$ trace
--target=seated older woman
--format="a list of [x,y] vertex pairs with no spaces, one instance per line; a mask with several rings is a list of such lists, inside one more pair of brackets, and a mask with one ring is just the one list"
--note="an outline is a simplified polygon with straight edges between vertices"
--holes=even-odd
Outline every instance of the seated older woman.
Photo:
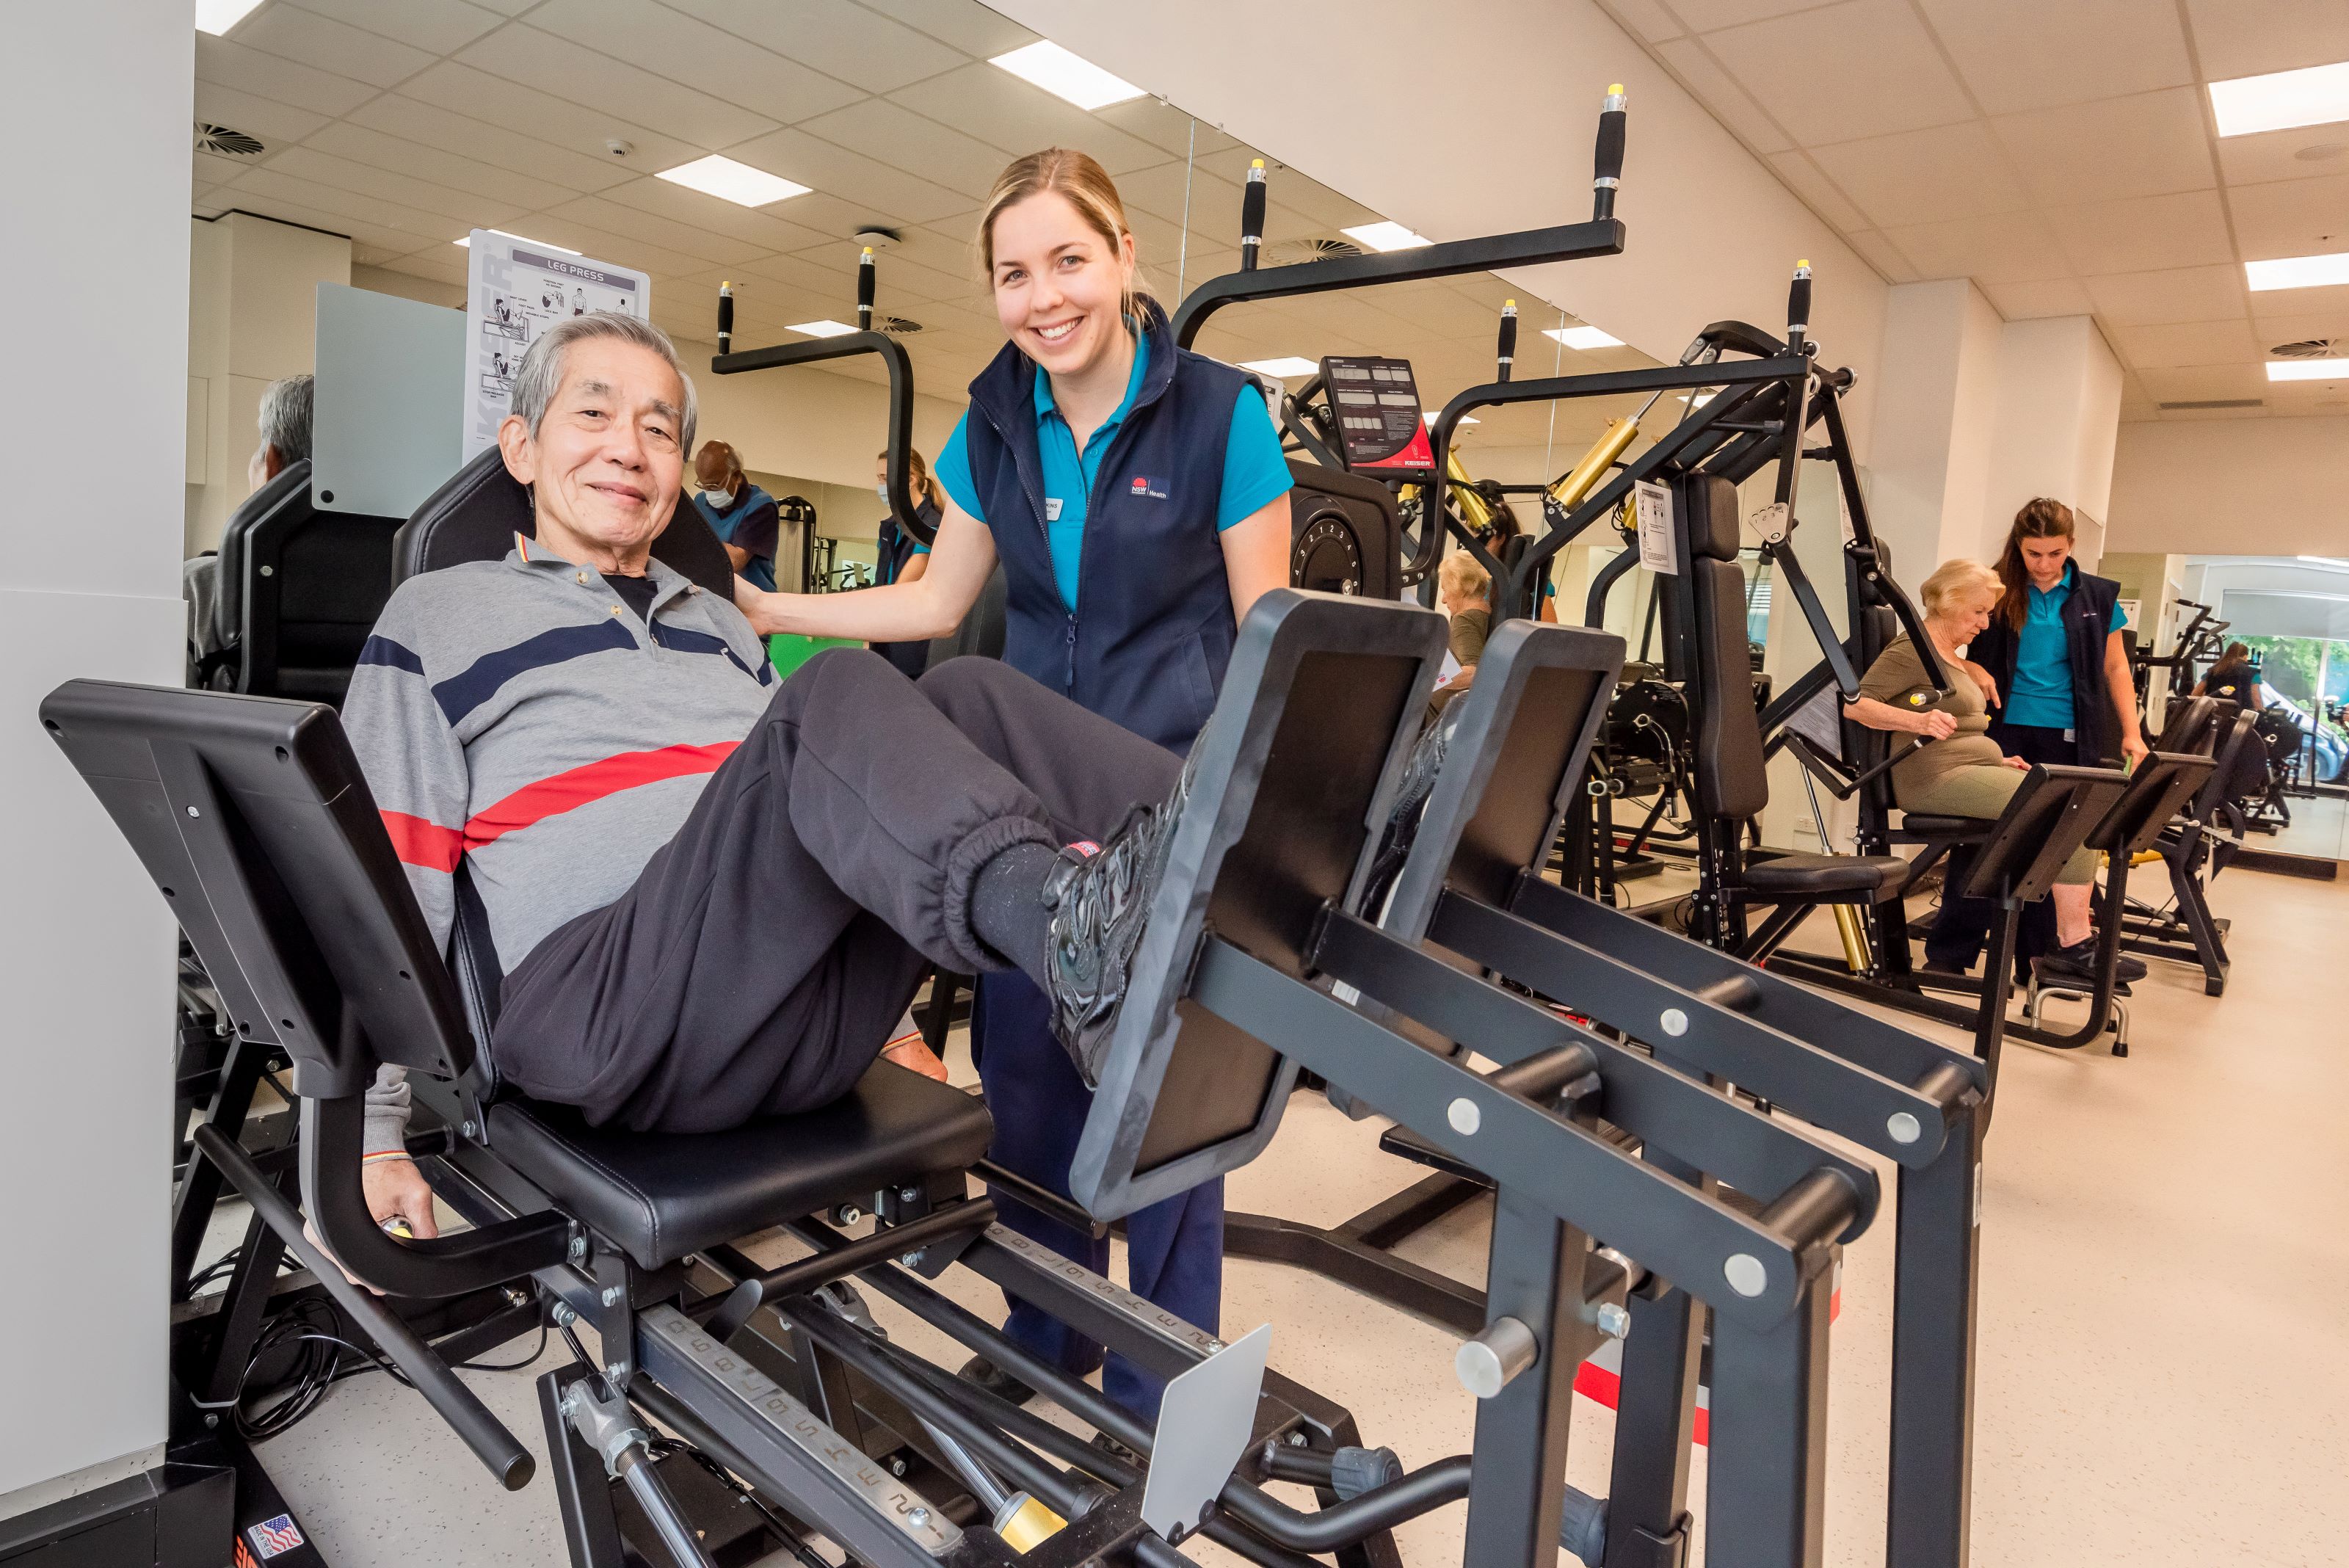
[[[1936,694],[1916,647],[1904,637],[1889,645],[1869,668],[1847,712],[1869,729],[1922,736],[1926,742],[1893,766],[1891,777],[1896,800],[1904,812],[1992,819],[2001,814],[2030,769],[2028,762],[2006,756],[1988,735],[1987,701],[1995,694],[1988,673],[1962,658],[1961,651],[1983,629],[2002,589],[1995,571],[1970,560],[1951,560],[1938,567],[1920,587],[1926,629],[1944,667],[1954,674],[1949,691]],[[2042,974],[2085,981],[2092,978],[2091,888],[2095,856],[2085,847],[2066,861],[2053,892],[2058,949],[2041,959]],[[1953,918],[1959,900],[1951,894],[1962,867],[1953,858],[1935,928],[1926,941],[1927,969],[1960,974],[1971,967],[1977,936]]]

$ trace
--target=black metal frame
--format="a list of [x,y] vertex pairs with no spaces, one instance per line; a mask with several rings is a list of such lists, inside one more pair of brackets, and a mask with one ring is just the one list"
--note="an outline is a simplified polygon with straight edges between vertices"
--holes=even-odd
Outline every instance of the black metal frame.
[[870,353],[879,357],[887,369],[889,407],[886,444],[886,487],[892,517],[902,531],[923,544],[934,543],[935,531],[921,523],[911,493],[908,453],[912,449],[912,418],[915,389],[909,358],[902,343],[877,331],[864,330],[833,337],[714,355],[709,367],[714,375],[730,375],[823,362]]

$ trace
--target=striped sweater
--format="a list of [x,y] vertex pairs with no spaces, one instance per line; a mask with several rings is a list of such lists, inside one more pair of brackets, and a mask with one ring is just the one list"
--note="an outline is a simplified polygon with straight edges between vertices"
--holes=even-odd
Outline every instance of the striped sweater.
[[[436,943],[445,950],[454,914],[453,872],[462,858],[482,899],[501,967],[509,972],[559,925],[616,900],[686,820],[710,774],[748,733],[771,697],[775,676],[759,639],[735,607],[655,561],[648,569],[657,587],[649,625],[623,605],[601,576],[520,537],[503,561],[464,564],[409,579],[395,592],[359,656],[342,720]],[[405,1121],[406,1085],[388,1078],[371,1094],[367,1147],[387,1148]]]

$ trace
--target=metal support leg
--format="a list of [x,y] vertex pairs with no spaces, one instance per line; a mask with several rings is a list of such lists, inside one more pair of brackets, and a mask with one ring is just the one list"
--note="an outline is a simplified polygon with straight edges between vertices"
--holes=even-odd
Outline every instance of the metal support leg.
[[1659,1295],[1638,1290],[1628,1299],[1632,1326],[1621,1347],[1621,1373],[1609,1492],[1605,1568],[1677,1568],[1688,1559],[1689,1526],[1686,1498],[1706,1309],[1684,1290],[1669,1286]]
[[602,1460],[578,1435],[561,1410],[562,1400],[570,1385],[587,1374],[576,1365],[550,1370],[535,1380],[558,1507],[572,1568],[623,1568],[624,1557],[620,1532]]
[[1957,1102],[1940,1158],[1922,1169],[1902,1169],[1899,1175],[1887,1562],[1889,1568],[1961,1568],[1968,1562],[1978,1276],[1982,1101],[1970,1092]]
[[[188,1300],[189,1283],[206,1229],[225,1182],[218,1167],[191,1147],[174,1200],[170,1283],[173,1302]],[[240,1038],[230,1044],[204,1119],[233,1141],[240,1137],[264,1064],[272,1047]]]
[[1578,1365],[1595,1345],[1596,1334],[1580,1321],[1588,1242],[1581,1231],[1505,1188],[1496,1192],[1487,1287],[1488,1324],[1507,1316],[1531,1331],[1537,1346],[1534,1361],[1478,1408],[1475,1438],[1477,1463],[1471,1486],[1464,1562],[1482,1564],[1547,1563],[1556,1560],[1564,1490],[1573,1381]]
[[1718,1560],[1733,1561],[1743,1568],[1817,1568],[1823,1560],[1827,1353],[1830,1304],[1826,1269],[1821,1268],[1789,1316],[1762,1331],[1749,1329],[1724,1314],[1713,1315],[1706,1525],[1708,1543],[1721,1543]]

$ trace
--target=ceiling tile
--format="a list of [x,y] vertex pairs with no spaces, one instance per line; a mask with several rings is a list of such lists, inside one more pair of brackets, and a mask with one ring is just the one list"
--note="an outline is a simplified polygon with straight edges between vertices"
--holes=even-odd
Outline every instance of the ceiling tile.
[[598,195],[581,198],[549,210],[552,216],[585,224],[628,240],[657,245],[709,265],[730,265],[771,254],[771,248],[683,223]]
[[969,65],[893,95],[895,101],[1016,156],[1050,146],[1074,146],[1090,152],[1113,177],[1165,161],[1164,151],[1150,142],[1134,137],[987,63]]
[[342,192],[399,204],[419,213],[430,213],[447,220],[445,237],[452,240],[471,228],[504,226],[536,204],[470,193],[380,167],[331,155],[307,145],[289,149],[270,165],[274,171]]
[[869,206],[869,216],[916,223],[932,221],[977,208],[979,201],[794,128],[783,128],[737,147],[730,155],[797,182]]
[[[611,161],[604,142],[615,135],[636,144],[629,162],[638,169],[664,169],[693,159],[707,151],[696,144],[662,134],[636,120],[504,78],[451,59],[419,75],[401,86],[401,95],[543,140],[595,160]],[[630,102],[624,94],[600,99],[605,102]]]
[[2225,195],[2243,258],[2250,260],[2349,251],[2349,172],[2309,180],[2232,187]]
[[910,225],[901,231],[899,243],[882,254],[883,265],[914,265],[947,275],[966,278],[976,287],[978,263],[973,243],[974,220],[969,223],[948,222],[937,226]]
[[2114,198],[2209,189],[2216,182],[2199,92],[2191,87],[2055,108],[1993,119],[1992,126],[2038,200],[2050,205],[2074,203],[2089,195]]
[[273,150],[283,143],[298,140],[329,122],[327,118],[271,99],[264,98],[201,79],[194,84],[194,112],[198,120],[242,130],[261,140]]
[[305,149],[402,173],[445,187],[506,202],[521,210],[533,210],[571,199],[581,192],[458,153],[423,145],[347,120],[328,125],[306,140]]
[[223,38],[198,33],[195,41],[195,78],[332,117],[343,115],[372,97],[377,89],[364,82],[258,51]]
[[1601,6],[1638,41],[1652,44],[1680,36],[1685,29],[1661,0],[1600,0]]
[[688,254],[658,242],[635,238],[564,213],[548,212],[529,216],[530,237],[578,250],[589,258],[639,269],[659,277],[702,271],[709,264],[707,258]]
[[415,253],[384,265],[387,269],[414,276],[462,286],[469,282],[469,259],[466,253],[454,247],[441,248]]
[[2216,144],[2221,174],[2229,185],[2315,178],[2349,170],[2349,126],[2334,124],[2217,140]]
[[[719,85],[726,101],[754,110],[766,122],[793,122],[842,107],[862,96],[860,89],[683,13],[642,0],[547,0],[528,14],[529,25],[682,84]],[[756,131],[738,131],[735,140]]]
[[2216,321],[2154,326],[2116,327],[2113,329],[2114,346],[2127,363],[2138,369],[2237,365],[2261,358],[2261,346],[2256,342],[2250,324],[2240,317]]
[[1782,180],[1793,192],[1832,227],[1847,233],[1868,227],[1868,221],[1844,192],[1840,192],[1808,156],[1798,150],[1771,155],[1768,160]]
[[1188,171],[1182,163],[1166,163],[1121,175],[1116,182],[1130,216],[1145,213],[1171,224],[1181,224],[1187,206],[1191,226],[1204,232],[1224,232],[1237,238],[1242,193],[1239,187],[1209,172]]
[[578,104],[625,106],[627,118],[700,151],[730,147],[771,129],[776,122],[722,98],[685,86],[557,36],[513,24],[468,47],[457,58],[492,75]]
[[1181,109],[1154,98],[1143,97],[1093,110],[1095,117],[1174,156],[1210,155],[1236,149],[1254,157],[1254,152],[1212,125],[1197,121]]
[[2139,367],[2137,372],[2151,395],[2158,401],[2192,400],[2267,397],[2270,386],[2259,366],[2252,364],[2181,368],[2165,367]]
[[[753,210],[656,178],[638,178],[601,192],[601,199],[636,210],[674,226],[712,232],[761,254],[802,249],[832,237],[823,231],[797,222],[800,197]],[[721,260],[738,250],[714,254]]]
[[2205,80],[2221,80],[2349,59],[2349,8],[2335,0],[2184,0]]
[[1983,109],[1993,116],[2190,83],[2194,78],[2174,0],[1919,0],[1927,16]]
[[1846,234],[1846,239],[1874,269],[1888,281],[1898,284],[1917,281],[1925,275],[1883,234],[1878,232],[1862,230]]
[[450,225],[448,219],[322,186],[265,170],[253,171],[214,193],[215,202],[347,235],[402,252],[445,242]]
[[2025,282],[1984,283],[1980,286],[2000,315],[2007,321],[2090,315],[2095,308],[2084,284],[2074,277]]
[[[388,93],[368,102],[348,117],[347,124],[529,176],[573,192],[595,191],[634,177],[622,161],[577,151],[400,93]],[[435,68],[473,77],[464,67],[443,67]]]
[[1820,0],[1669,0],[1671,7],[1690,32],[1704,33],[1818,7]]
[[191,169],[193,180],[198,186],[224,186],[251,170],[266,165],[267,154],[257,160],[220,155],[199,151],[193,154]]
[[464,0],[398,0],[398,4],[386,4],[384,0],[292,0],[305,9],[440,56],[450,54],[504,21],[499,13]]
[[2180,267],[2228,260],[2235,254],[2218,192],[2206,191],[2160,196],[2141,197],[2049,210],[2046,215],[2068,255],[2082,274],[2094,274],[2157,267]]
[[1777,121],[1803,145],[1837,142],[1971,119],[1973,108],[1905,0],[1847,0],[1840,4],[1725,30],[1705,40],[1747,89],[1771,103]]
[[[2263,358],[2272,345],[2329,337],[2349,341],[2349,297],[2344,297],[2327,308],[2308,309],[2307,301],[2314,297],[2314,291],[2292,291],[2289,294],[2252,295],[2252,331]],[[2294,297],[2301,301],[2300,308],[2288,311],[2262,310],[2262,303]]]
[[294,5],[270,5],[237,31],[239,44],[382,88],[390,87],[434,62],[437,56]]
[[1653,52],[1670,67],[1677,78],[1732,133],[1764,153],[1784,151],[1792,145],[1786,132],[1721,65],[1701,41],[1686,37],[1656,46]]
[[1921,278],[1970,276],[1980,282],[2033,282],[2071,275],[2075,269],[2058,246],[2046,223],[2034,213],[2012,213],[1978,218],[1917,224],[1887,231],[1889,238],[1913,262]]
[[2215,319],[2244,312],[2246,297],[2242,273],[2237,265],[2224,265],[2086,277],[2085,284],[2100,317],[2116,327],[2167,324]]
[[2029,206],[2029,199],[1998,145],[1980,120],[1970,121],[1811,149],[1811,156],[1871,220],[1859,226],[1891,228],[1905,224],[1982,216]]
[[1036,41],[1038,35],[986,5],[966,0],[860,0],[863,8],[895,19],[971,57],[985,59]]
[[801,130],[908,171],[919,171],[924,177],[983,201],[1007,163],[1001,151],[884,99],[871,98],[801,123]]
[[[833,79],[864,92],[887,92],[965,64],[968,55],[863,7],[842,0],[670,0],[680,10]],[[845,97],[797,112],[777,116],[793,120],[839,106]],[[631,12],[644,9],[639,0],[616,0],[616,9]],[[725,60],[722,51],[711,57]]]

